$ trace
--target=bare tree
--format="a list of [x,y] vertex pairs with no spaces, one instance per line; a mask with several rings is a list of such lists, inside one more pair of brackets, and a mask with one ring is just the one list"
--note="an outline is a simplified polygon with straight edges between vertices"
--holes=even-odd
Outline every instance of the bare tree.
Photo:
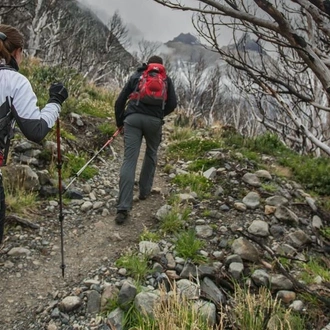
[[[274,127],[279,131],[281,126],[290,131],[294,140],[300,140],[301,146],[308,140],[310,150],[310,144],[330,155],[328,124],[329,115],[330,77],[329,39],[330,35],[329,18],[330,11],[323,1],[307,0],[278,0],[273,4],[266,0],[254,0],[248,1],[238,0],[226,1],[202,0],[197,2],[199,6],[191,6],[189,1],[154,0],[155,2],[174,9],[189,11],[195,13],[194,24],[198,32],[209,44],[212,48],[218,51],[227,63],[241,71],[250,82],[257,100],[252,103],[261,106],[258,118],[267,128]],[[244,46],[244,41],[240,38],[246,33],[251,34],[260,47],[258,60],[251,58],[251,53]],[[220,43],[221,33],[224,29],[233,31],[233,38],[236,45],[234,49],[222,47]],[[268,109],[280,110],[283,115],[276,117],[270,117],[265,105],[270,99],[274,99]]]
[[141,63],[145,62],[153,55],[160,55],[160,49],[162,45],[160,42],[149,41],[143,38],[144,39],[139,40],[137,45],[138,49],[132,52],[134,57]]
[[119,11],[115,11],[115,13],[113,14],[108,22],[107,26],[109,30],[109,34],[108,34],[106,47],[109,52],[113,52],[114,49],[115,51],[117,46],[118,48],[118,43],[123,47],[127,49],[129,48],[130,44],[130,39],[127,26],[124,23],[119,13]]
[[23,9],[27,6],[32,3],[32,0],[2,0],[2,1],[0,5],[0,23],[2,23],[3,17],[7,15],[11,15],[11,14],[14,10],[18,10],[18,9],[22,10]]

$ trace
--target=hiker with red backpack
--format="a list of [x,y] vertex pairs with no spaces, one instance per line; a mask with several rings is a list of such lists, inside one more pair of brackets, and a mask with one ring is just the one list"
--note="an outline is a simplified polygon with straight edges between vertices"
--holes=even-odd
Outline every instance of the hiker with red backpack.
[[167,115],[174,111],[177,105],[177,99],[173,83],[170,77],[168,77],[161,57],[157,56],[151,56],[146,64],[143,64],[130,78],[122,90],[117,99],[115,105],[115,114],[117,127],[124,127],[124,159],[120,171],[118,203],[116,207],[117,213],[115,220],[116,224],[123,224],[127,219],[133,203],[133,193],[135,178],[135,173],[143,136],[147,144],[139,179],[139,199],[142,200],[146,199],[150,193],[152,188],[157,161],[157,152],[161,141],[162,133],[163,118]]
[[28,79],[17,71],[22,60],[24,40],[23,34],[13,27],[9,25],[0,24],[0,244],[3,238],[5,214],[5,197],[2,179],[1,167],[6,165],[10,140],[13,136],[15,123],[26,138],[34,142],[40,142],[48,133],[55,124],[60,114],[62,103],[68,98],[68,93],[65,87],[60,83],[52,84],[49,89],[49,98],[47,103],[41,111],[37,104],[37,98]]

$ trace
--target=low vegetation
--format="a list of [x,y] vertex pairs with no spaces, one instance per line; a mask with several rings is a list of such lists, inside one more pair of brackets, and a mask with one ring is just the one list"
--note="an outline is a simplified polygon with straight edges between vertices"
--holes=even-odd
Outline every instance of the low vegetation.
[[142,281],[147,275],[152,273],[153,272],[150,268],[148,264],[148,256],[143,254],[140,254],[134,251],[127,251],[126,253],[119,258],[116,262],[116,266],[125,268],[130,276],[132,276],[137,282],[138,283]]
[[[231,134],[224,137],[224,145],[228,148],[233,148],[236,150],[241,152],[246,155],[251,155],[251,151],[267,155],[274,157],[276,163],[289,169],[292,174],[292,178],[302,184],[306,185],[307,188],[321,195],[330,195],[330,165],[328,157],[322,157],[316,158],[309,155],[301,155],[287,148],[279,139],[276,135],[267,133],[253,139],[251,138],[244,138],[243,136],[236,134]],[[256,160],[255,155],[250,159]]]
[[184,231],[179,233],[176,238],[175,244],[175,248],[177,255],[187,260],[191,260],[193,262],[199,264],[204,263],[208,260],[198,252],[204,247],[204,242],[198,239],[194,230],[190,229],[188,231]]
[[248,289],[243,288],[239,286],[236,286],[232,313],[229,313],[229,319],[228,323],[234,325],[234,329],[247,330],[281,329],[286,330],[291,330],[306,329],[304,318],[288,309],[284,307],[279,299],[273,297],[270,291],[266,288],[261,288],[257,293],[253,293]]

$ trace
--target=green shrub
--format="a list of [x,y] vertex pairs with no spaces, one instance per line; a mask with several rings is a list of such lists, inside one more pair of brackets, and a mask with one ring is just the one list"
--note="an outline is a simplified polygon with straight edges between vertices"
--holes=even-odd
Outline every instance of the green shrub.
[[330,227],[325,227],[320,229],[320,234],[325,238],[328,240],[330,240]]
[[160,240],[160,236],[159,233],[152,232],[150,231],[146,228],[144,228],[144,230],[141,234],[139,238],[140,241],[147,241],[156,242]]
[[316,277],[319,276],[326,282],[330,282],[330,275],[327,264],[321,259],[312,257],[307,263],[302,263],[300,264],[302,269],[299,278],[308,284],[313,283]]
[[172,141],[181,141],[190,139],[194,134],[194,133],[191,128],[183,127],[176,127],[178,126],[174,127],[174,131],[169,135],[169,140]]
[[116,126],[112,125],[107,121],[98,126],[98,128],[102,134],[103,134],[109,137],[113,135],[117,129]]
[[247,140],[247,147],[257,152],[270,155],[280,155],[289,151],[289,150],[280,140],[278,136],[274,134],[269,133],[265,133],[265,134],[257,136],[256,138]]
[[204,242],[198,239],[197,238],[194,230],[191,229],[186,232],[183,232],[177,235],[177,239],[175,244],[175,248],[177,252],[178,256],[179,256],[186,259],[191,259],[193,262],[198,263],[205,262],[206,258],[203,256],[199,254],[199,252],[203,247],[204,246]]
[[205,177],[204,176],[192,173],[187,173],[189,174],[180,174],[175,176],[172,181],[175,184],[179,187],[185,189],[190,188],[190,191],[195,192],[199,197],[203,198],[207,194],[208,194],[212,186],[212,182],[210,181]]
[[183,228],[185,222],[182,218],[181,214],[176,210],[172,209],[169,213],[165,215],[161,222],[160,226],[161,230],[164,234],[170,234],[178,232]]
[[[69,178],[77,174],[81,169],[86,164],[89,159],[86,158],[88,157],[81,156],[77,156],[73,154],[66,154],[67,160],[63,162],[63,179]],[[87,180],[95,176],[98,172],[98,170],[94,167],[88,166],[80,173],[80,178],[83,179]]]
[[330,195],[330,165],[329,158],[319,157],[321,158],[316,158],[309,156],[303,156],[296,154],[292,154],[288,156],[279,158],[279,164],[289,167],[291,169],[295,179],[306,186],[309,189],[313,190],[318,193],[324,195]]
[[128,251],[125,255],[121,256],[115,263],[117,267],[122,267],[126,269],[128,274],[129,275],[133,277],[137,282],[139,282],[143,279],[149,274],[153,273],[152,269],[149,268],[148,261],[148,257],[145,255],[141,255],[135,252]]
[[181,158],[185,160],[196,160],[196,158],[203,156],[206,152],[220,147],[222,145],[218,142],[210,140],[194,139],[183,141],[172,144],[168,147],[168,153],[171,157],[175,157]]

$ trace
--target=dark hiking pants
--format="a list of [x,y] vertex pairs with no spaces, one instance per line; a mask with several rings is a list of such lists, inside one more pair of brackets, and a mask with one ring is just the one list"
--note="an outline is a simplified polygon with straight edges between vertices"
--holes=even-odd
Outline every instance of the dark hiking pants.
[[0,245],[1,243],[3,238],[4,230],[5,212],[5,197],[3,185],[2,179],[2,175],[0,172]]
[[157,161],[157,153],[159,145],[161,141],[163,120],[159,118],[142,114],[136,113],[126,117],[124,121],[124,140],[125,146],[123,163],[120,170],[119,191],[119,195],[117,207],[117,211],[124,210],[131,210],[133,202],[133,193],[136,168],[142,141],[143,136],[146,142],[146,149],[142,166],[139,179],[139,191],[141,196],[146,196],[151,193]]

